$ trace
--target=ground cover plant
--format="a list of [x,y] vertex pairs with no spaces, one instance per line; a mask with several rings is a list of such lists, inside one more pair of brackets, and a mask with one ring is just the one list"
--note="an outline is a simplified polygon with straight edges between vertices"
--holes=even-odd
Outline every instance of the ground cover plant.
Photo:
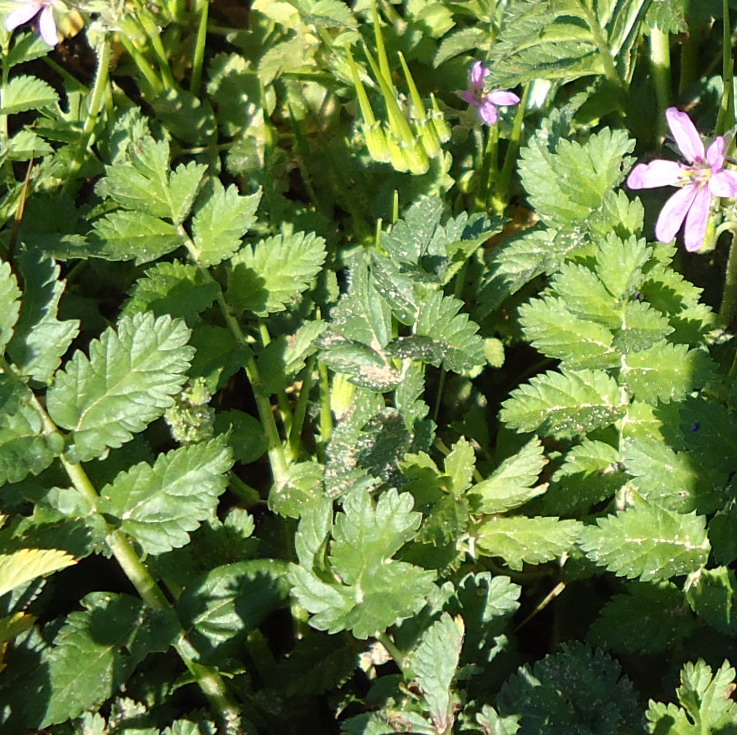
[[129,0],[3,0],[0,57],[0,733],[11,735],[186,735],[282,733],[550,735],[737,734],[737,382],[737,176],[733,58],[737,4],[723,0],[283,0]]

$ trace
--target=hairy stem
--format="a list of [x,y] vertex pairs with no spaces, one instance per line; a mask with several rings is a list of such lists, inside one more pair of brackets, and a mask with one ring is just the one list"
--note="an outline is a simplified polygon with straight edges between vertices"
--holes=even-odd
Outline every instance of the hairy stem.
[[672,96],[671,75],[670,42],[670,35],[654,27],[650,31],[649,43],[651,72],[655,88],[657,107],[657,138],[661,139],[664,134],[665,109],[671,104]]

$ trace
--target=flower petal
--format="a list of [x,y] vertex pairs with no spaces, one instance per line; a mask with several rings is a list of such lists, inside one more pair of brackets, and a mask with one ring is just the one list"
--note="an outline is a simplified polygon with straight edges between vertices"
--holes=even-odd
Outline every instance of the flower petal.
[[680,228],[698,192],[697,186],[690,185],[680,189],[669,198],[663,207],[656,223],[655,233],[658,241],[666,243],[671,242]]
[[684,243],[687,251],[692,252],[700,250],[704,243],[709,214],[711,199],[711,195],[706,187],[702,187],[697,190],[696,196],[687,214],[684,232]]
[[703,143],[693,123],[687,114],[680,111],[674,107],[666,109],[666,116],[668,124],[678,147],[686,159],[691,163],[698,159],[703,160],[705,153]]
[[469,104],[477,107],[481,104],[475,94],[470,90],[464,90],[457,93],[463,100]]
[[706,159],[713,172],[718,172],[723,170],[725,159],[724,151],[725,149],[725,140],[722,136],[718,136],[709,147],[706,154]]
[[500,106],[512,106],[518,104],[520,100],[519,96],[512,92],[501,90],[493,90],[487,96],[488,100],[495,105]]
[[50,46],[55,46],[59,41],[55,22],[53,14],[53,10],[51,6],[47,6],[41,11],[39,22],[39,28],[40,34],[44,41]]
[[25,2],[22,6],[11,12],[5,19],[4,23],[6,30],[11,31],[28,21],[35,16],[42,7],[40,3],[30,2]]
[[737,171],[727,170],[722,170],[713,175],[708,182],[709,190],[713,196],[737,199]]
[[682,176],[685,167],[678,162],[661,159],[656,159],[647,164],[638,164],[631,172],[627,180],[627,186],[633,189],[650,188],[672,185],[676,185]]
[[489,125],[494,125],[498,120],[499,115],[496,106],[487,100],[479,106],[479,113],[484,122]]
[[470,77],[472,88],[479,89],[483,87],[485,77],[491,72],[485,68],[482,61],[476,61],[471,68]]

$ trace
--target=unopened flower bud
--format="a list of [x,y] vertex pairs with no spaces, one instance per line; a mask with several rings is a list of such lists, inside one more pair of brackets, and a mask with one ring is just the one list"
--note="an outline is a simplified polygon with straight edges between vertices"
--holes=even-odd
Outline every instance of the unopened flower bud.
[[442,149],[440,140],[435,126],[430,118],[417,122],[418,133],[424,149],[427,154],[430,158],[435,158],[440,154]]
[[379,162],[389,162],[391,157],[385,133],[380,123],[377,121],[372,124],[363,124],[363,131],[367,147],[372,158]]

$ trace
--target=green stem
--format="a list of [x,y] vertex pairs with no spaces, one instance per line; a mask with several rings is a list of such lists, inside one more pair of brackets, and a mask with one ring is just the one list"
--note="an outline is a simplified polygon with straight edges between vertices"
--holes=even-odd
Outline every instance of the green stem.
[[148,90],[143,90],[148,92],[148,96],[152,98],[160,96],[163,90],[161,81],[148,61],[136,48],[132,42],[126,37],[125,33],[120,33],[118,37],[129,55],[130,55],[137,67],[142,74],[148,86]]
[[159,29],[155,22],[145,12],[139,14],[139,20],[151,43],[151,47],[159,67],[164,85],[167,90],[177,90],[178,86],[170,67],[167,54],[162,43]]
[[498,170],[498,127],[496,124],[488,127],[488,133],[487,140],[480,172],[480,178],[475,201],[475,209],[479,211],[486,212],[489,206],[489,192],[492,188],[492,184],[496,177]]
[[194,96],[198,96],[200,88],[205,51],[209,10],[209,0],[202,0],[201,4],[200,19],[194,51],[190,84],[190,90]]
[[274,417],[271,403],[265,393],[256,362],[244,333],[224,297],[219,284],[205,267],[199,264],[200,252],[182,225],[178,225],[178,232],[183,244],[187,249],[191,257],[206,280],[217,285],[218,289],[216,300],[227,326],[238,344],[251,356],[246,361],[244,367],[248,379],[251,384],[261,423],[267,437],[269,458],[275,484],[279,487],[286,482],[288,475],[288,466],[283,446]]
[[319,424],[320,438],[319,453],[323,453],[332,436],[333,428],[333,419],[330,401],[330,382],[328,368],[324,363],[320,362],[318,366],[320,397],[320,420]]
[[737,305],[737,223],[728,228],[732,230],[732,241],[730,248],[725,276],[725,280],[722,298],[719,313],[719,323],[722,329],[727,330],[730,326],[734,318]]
[[521,100],[517,108],[513,125],[513,129],[510,137],[501,172],[497,180],[491,208],[496,212],[503,213],[509,201],[509,194],[512,176],[517,159],[517,155],[521,141],[521,137],[527,101],[530,91],[531,85],[527,84],[524,88]]
[[650,30],[649,42],[651,71],[655,88],[657,107],[657,138],[661,139],[665,131],[665,109],[670,106],[672,98],[670,44],[670,35],[654,27]]
[[376,633],[375,637],[386,649],[388,651],[399,668],[404,672],[407,662],[407,655],[399,649],[386,632]]
[[302,384],[296,406],[294,411],[292,423],[289,434],[289,450],[291,458],[294,460],[298,459],[301,449],[301,437],[309,401],[309,395],[312,383],[312,375],[315,363],[314,356],[309,359],[305,368],[302,373],[303,375]]
[[733,126],[735,119],[733,103],[733,88],[734,62],[732,54],[732,48],[731,31],[728,0],[723,0],[723,28],[722,51],[722,68],[723,90],[715,127],[715,135],[721,135]]
[[[242,735],[244,731],[241,725],[240,711],[236,703],[232,700],[220,675],[215,669],[196,663],[199,654],[182,632],[174,647],[209,701],[214,711],[222,720],[225,732],[231,735]],[[160,611],[173,611],[172,606],[126,536],[119,530],[114,530],[103,517],[107,532],[106,542],[115,559],[146,605],[152,609]],[[82,465],[71,462],[62,455],[61,462],[74,487],[90,504],[95,514],[99,514],[98,506],[99,496]],[[32,403],[41,418],[45,434],[60,432],[37,397],[33,394]]]
[[621,90],[625,90],[625,85],[616,68],[616,65],[605,37],[603,34],[596,16],[587,3],[582,0],[576,0],[582,12],[586,17],[591,31],[594,42],[598,49],[606,78],[616,87]]

